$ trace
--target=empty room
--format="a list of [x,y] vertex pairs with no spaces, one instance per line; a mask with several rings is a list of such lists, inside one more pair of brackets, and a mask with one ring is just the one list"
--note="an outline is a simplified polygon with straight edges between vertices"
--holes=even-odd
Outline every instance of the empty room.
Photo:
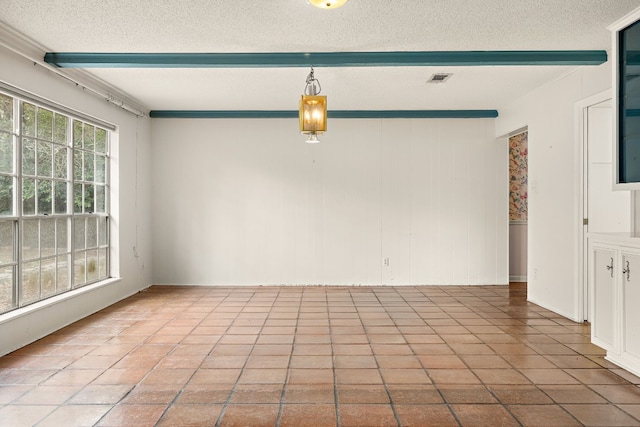
[[640,426],[640,174],[640,2],[636,0],[455,0],[451,2],[359,0],[206,0],[72,1],[0,0],[0,426],[358,426]]

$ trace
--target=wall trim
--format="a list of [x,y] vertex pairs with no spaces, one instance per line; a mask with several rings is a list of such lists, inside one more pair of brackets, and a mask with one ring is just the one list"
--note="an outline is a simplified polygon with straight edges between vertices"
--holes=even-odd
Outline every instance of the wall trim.
[[[474,119],[483,118],[498,118],[498,110],[331,110],[327,112],[329,118],[365,119],[420,118],[470,118]],[[153,110],[149,112],[151,118],[183,118],[198,119],[203,118],[207,119],[264,118],[298,118],[299,111],[295,110]]]
[[527,276],[511,276],[510,274],[509,279],[509,281],[512,282],[518,282],[520,283],[527,282]]
[[416,51],[350,52],[262,52],[236,53],[131,53],[77,52],[48,52],[43,56],[46,63],[59,68],[268,68],[291,67],[378,67],[401,66],[566,66],[599,65],[607,61],[607,50],[542,50],[540,51]]

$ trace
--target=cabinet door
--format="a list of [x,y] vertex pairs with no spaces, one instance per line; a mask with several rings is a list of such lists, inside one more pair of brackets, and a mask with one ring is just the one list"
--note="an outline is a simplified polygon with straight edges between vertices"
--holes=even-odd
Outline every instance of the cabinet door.
[[640,255],[636,254],[622,253],[622,265],[619,269],[621,273],[621,281],[623,285],[624,328],[623,343],[625,352],[630,353],[640,357]]
[[594,294],[592,328],[592,341],[596,344],[608,350],[614,350],[615,324],[615,284],[616,268],[615,264],[617,256],[616,251],[602,248],[594,248],[593,254],[594,258],[593,267],[593,282]]

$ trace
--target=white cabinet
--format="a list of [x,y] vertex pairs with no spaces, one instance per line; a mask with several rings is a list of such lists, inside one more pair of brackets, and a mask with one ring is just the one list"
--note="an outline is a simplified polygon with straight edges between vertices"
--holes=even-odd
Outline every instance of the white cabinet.
[[591,328],[591,335],[593,343],[607,350],[606,359],[640,376],[640,238],[631,237],[623,233],[596,233],[589,235],[590,270],[589,275],[591,282],[590,306],[592,323]]
[[616,294],[615,283],[615,260],[617,256],[616,250],[605,246],[600,246],[594,245],[592,253],[593,279],[593,309],[591,333],[593,343],[607,350],[613,350],[615,343],[615,298]]

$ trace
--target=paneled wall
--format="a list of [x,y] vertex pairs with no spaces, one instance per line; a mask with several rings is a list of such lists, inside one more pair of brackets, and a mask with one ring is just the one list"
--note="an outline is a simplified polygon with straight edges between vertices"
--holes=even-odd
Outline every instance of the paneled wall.
[[154,254],[154,282],[169,284],[235,285],[286,284],[291,285],[426,284],[505,284],[508,278],[508,149],[506,141],[496,142],[493,119],[331,120],[320,145],[305,144],[298,132],[296,119],[243,119],[221,120],[185,119],[154,119],[152,125],[153,150],[152,157]]

